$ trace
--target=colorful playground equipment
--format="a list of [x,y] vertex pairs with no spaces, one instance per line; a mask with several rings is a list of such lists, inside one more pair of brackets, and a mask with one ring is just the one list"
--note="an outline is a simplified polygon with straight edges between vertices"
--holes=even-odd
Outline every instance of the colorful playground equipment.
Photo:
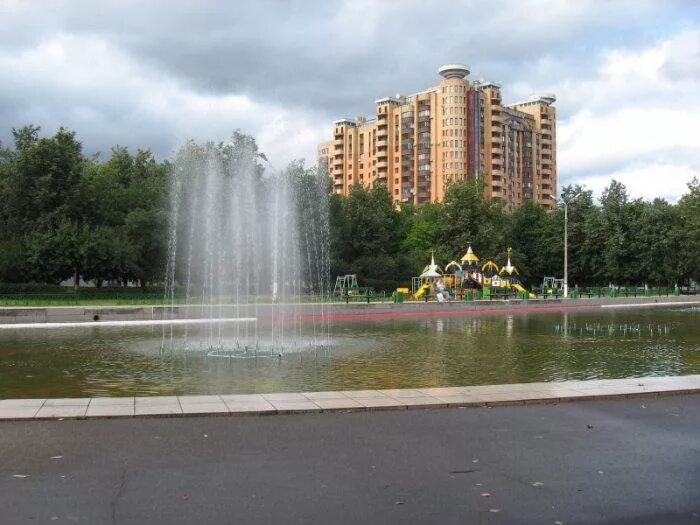
[[359,295],[360,289],[358,285],[357,276],[356,274],[349,274],[341,276],[337,276],[334,291],[334,296]]
[[331,300],[339,300],[347,302],[370,302],[379,299],[384,300],[385,297],[383,293],[379,294],[375,292],[374,288],[370,287],[363,287],[358,285],[358,279],[356,274],[346,274],[348,275],[337,276]]
[[550,276],[544,276],[543,281],[540,293],[545,297],[550,295],[555,296],[559,295],[563,295],[563,290],[564,280],[560,279]]
[[516,295],[522,298],[536,298],[535,294],[529,292],[523,287],[518,271],[512,263],[511,258],[512,249],[508,248],[507,264],[500,268],[493,260],[487,260],[483,265],[479,267],[479,259],[469,244],[467,251],[460,261],[452,261],[446,265],[443,273],[432,256],[430,264],[426,266],[420,276],[413,278],[412,287],[412,297],[416,300],[434,298],[439,302],[452,298],[468,300],[487,298],[497,296],[504,297]]
[[433,296],[439,301],[443,301],[449,298],[445,286],[443,273],[434,260],[434,253],[431,257],[431,263],[426,266],[420,276],[413,279],[413,298],[418,299],[429,296]]

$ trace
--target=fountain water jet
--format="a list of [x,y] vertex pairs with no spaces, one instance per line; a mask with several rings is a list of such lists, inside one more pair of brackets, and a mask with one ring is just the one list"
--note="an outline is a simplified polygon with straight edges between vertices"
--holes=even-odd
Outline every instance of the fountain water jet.
[[[198,334],[198,345],[212,355],[227,355],[240,349],[254,348],[256,356],[260,348],[274,349],[280,354],[291,349],[306,347],[327,349],[330,341],[331,329],[324,302],[329,298],[330,269],[328,213],[328,180],[324,169],[307,169],[299,162],[280,172],[264,168],[260,161],[266,160],[258,151],[252,138],[236,132],[229,143],[186,144],[178,151],[172,166],[170,215],[166,280],[166,299],[170,306],[164,313],[164,317],[193,316],[214,321],[223,318],[257,318],[257,323],[211,323]],[[176,345],[173,326],[163,326],[162,349]],[[314,320],[311,328],[302,324],[302,310]],[[178,295],[184,295],[187,307],[178,306]],[[192,335],[185,329],[185,345]]]

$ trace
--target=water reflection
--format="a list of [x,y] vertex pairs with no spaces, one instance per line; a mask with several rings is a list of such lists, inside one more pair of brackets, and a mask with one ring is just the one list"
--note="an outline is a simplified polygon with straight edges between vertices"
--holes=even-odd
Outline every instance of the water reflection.
[[191,394],[443,386],[669,374],[700,373],[700,311],[688,309],[639,310],[437,317],[339,321],[334,324],[334,337],[327,352],[302,344],[271,359],[272,349],[259,349],[244,358],[225,355],[215,356],[194,344],[193,332],[175,331],[172,351],[160,356],[160,331],[146,328],[125,330],[102,328],[76,330],[7,332],[0,334],[0,397],[61,397],[105,395]]

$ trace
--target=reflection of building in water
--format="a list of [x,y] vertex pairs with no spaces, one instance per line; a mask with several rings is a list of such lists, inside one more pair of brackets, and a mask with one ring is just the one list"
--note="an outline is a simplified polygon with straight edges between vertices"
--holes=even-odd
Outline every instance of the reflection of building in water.
[[506,320],[506,335],[507,337],[511,337],[513,333],[513,315],[511,314],[512,315],[507,315]]
[[443,321],[442,319],[437,319],[436,324],[436,331],[438,332],[442,332],[444,328]]

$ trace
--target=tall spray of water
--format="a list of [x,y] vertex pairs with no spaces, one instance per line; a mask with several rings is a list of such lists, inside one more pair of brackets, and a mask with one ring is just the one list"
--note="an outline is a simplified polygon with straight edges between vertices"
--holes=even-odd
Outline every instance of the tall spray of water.
[[[275,171],[258,151],[253,138],[235,132],[230,142],[198,144],[190,141],[179,150],[172,165],[168,262],[166,272],[166,290],[172,306],[166,314],[172,316],[182,315],[183,308],[174,306],[187,298],[186,316],[212,319],[207,329],[192,336],[204,348],[248,352],[250,348],[271,350],[278,353],[310,346],[327,348],[330,338],[330,322],[325,313],[330,281],[329,269],[328,182],[325,170],[307,169],[300,163],[294,163],[282,171]],[[256,322],[227,323],[218,320],[233,318],[256,318]],[[173,335],[165,331],[164,342]]]

